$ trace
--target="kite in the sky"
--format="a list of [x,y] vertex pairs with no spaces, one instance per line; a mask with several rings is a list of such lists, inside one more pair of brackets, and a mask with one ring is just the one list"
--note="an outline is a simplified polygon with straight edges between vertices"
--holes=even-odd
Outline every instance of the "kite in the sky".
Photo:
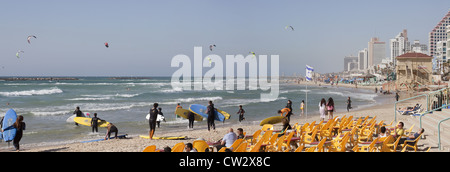
[[31,35],[27,37],[27,40],[29,44],[31,44],[30,40],[32,39],[30,38],[34,38],[37,39],[37,37],[33,35]]
[[253,55],[253,58],[257,57],[256,56],[256,54],[252,51],[248,53]]
[[206,58],[209,60],[209,64],[213,63],[212,62],[212,59],[209,57]]
[[24,51],[20,50],[16,53],[16,57],[19,58],[20,58],[19,53],[24,53]]
[[293,26],[286,26],[285,29],[288,30],[290,28],[293,32],[294,30]]
[[214,49],[212,48],[217,46],[215,44],[211,45],[210,46],[210,51],[211,51]]
[[108,42],[105,42],[104,44],[106,48],[109,48],[109,46]]

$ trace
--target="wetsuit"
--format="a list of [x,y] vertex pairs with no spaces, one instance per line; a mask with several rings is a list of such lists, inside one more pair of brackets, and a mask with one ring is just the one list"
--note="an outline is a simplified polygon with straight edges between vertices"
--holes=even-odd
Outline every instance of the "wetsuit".
[[93,117],[91,120],[92,133],[93,132],[94,132],[95,129],[95,132],[98,132],[98,120],[99,120],[101,119],[97,117]]
[[208,124],[208,131],[210,131],[210,127],[212,127],[215,131],[215,122],[214,124],[215,116],[215,111],[214,104],[212,104],[207,107],[208,116],[207,120]]
[[118,131],[117,127],[113,125],[109,125],[108,128],[108,132],[107,135],[109,140],[110,138],[110,136],[112,132],[115,132],[115,137],[117,140]]
[[236,113],[239,114],[239,122],[240,122],[245,119],[244,116],[245,110],[243,109],[238,109],[240,110]]
[[[72,113],[77,115],[75,116],[77,117],[84,117],[83,112],[80,110],[77,109]],[[78,123],[74,122],[76,123],[74,124],[78,126]]]
[[17,129],[16,132],[16,134],[13,141],[13,144],[17,151],[18,149],[19,151],[20,145],[19,147],[19,143],[23,135],[23,130],[25,130],[26,126],[27,125],[23,122],[20,122],[20,126],[16,126],[16,124],[13,125],[13,127]]
[[150,115],[149,122],[150,130],[155,130],[156,126],[157,118],[157,116],[159,112],[156,108],[154,108],[150,109],[150,113],[149,111]]
[[195,116],[195,114],[191,112],[188,112],[189,127],[189,128],[193,128],[194,124]]

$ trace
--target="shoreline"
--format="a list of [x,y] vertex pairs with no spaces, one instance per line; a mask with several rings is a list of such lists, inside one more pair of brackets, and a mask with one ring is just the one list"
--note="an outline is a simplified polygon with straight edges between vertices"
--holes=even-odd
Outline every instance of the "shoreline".
[[[247,135],[251,135],[257,130],[262,129],[259,125],[259,121],[245,121],[241,123],[236,123],[228,122],[222,123],[216,121],[216,131],[207,132],[206,126],[196,124],[193,130],[180,128],[174,131],[163,131],[156,129],[155,136],[187,136],[188,140],[153,140],[143,139],[138,136],[141,134],[133,133],[129,134],[127,139],[111,140],[87,143],[81,143],[82,139],[78,142],[68,143],[58,143],[48,142],[49,145],[40,145],[37,143],[25,144],[21,145],[21,151],[26,152],[142,152],[146,146],[156,145],[157,149],[162,149],[167,146],[172,147],[178,142],[190,143],[199,138],[212,142],[215,142],[222,138],[228,131],[230,127],[236,130],[238,128],[243,128]],[[393,104],[394,99],[392,95],[386,95],[378,94],[375,98],[375,104],[361,107],[351,110],[347,113],[345,109],[337,109],[334,116],[352,115],[356,118],[369,115],[372,116],[377,116],[377,120],[383,120],[387,123],[390,123],[394,118],[392,114]],[[294,114],[291,118],[291,125],[297,123],[302,124],[309,123],[313,121],[320,121],[318,112],[316,113],[308,113],[308,117],[305,116],[299,117],[299,110],[294,110]],[[273,129],[280,129],[282,128],[281,124],[275,124]],[[14,147],[11,147],[0,151],[13,151]],[[99,133],[101,136],[103,133]]]

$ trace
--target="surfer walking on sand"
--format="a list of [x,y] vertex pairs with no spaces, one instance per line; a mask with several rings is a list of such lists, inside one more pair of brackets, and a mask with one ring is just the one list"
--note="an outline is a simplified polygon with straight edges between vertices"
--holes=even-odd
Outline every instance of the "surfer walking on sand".
[[209,132],[211,127],[212,127],[214,131],[215,129],[215,122],[214,124],[215,116],[215,110],[214,105],[212,101],[209,101],[209,106],[207,108],[207,112],[206,112],[208,115],[207,121],[208,123],[208,130]]
[[158,109],[158,103],[154,103],[153,106],[153,108],[151,108],[149,114],[150,112],[149,124],[150,128],[149,135],[150,140],[152,140],[156,127],[156,123],[158,112],[159,114],[157,107]]

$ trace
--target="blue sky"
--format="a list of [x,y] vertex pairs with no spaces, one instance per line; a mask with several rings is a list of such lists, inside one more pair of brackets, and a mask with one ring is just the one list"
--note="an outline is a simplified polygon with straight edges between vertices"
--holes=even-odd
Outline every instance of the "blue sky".
[[[170,68],[171,58],[178,54],[185,54],[193,58],[194,46],[203,46],[203,56],[210,54],[208,48],[210,44],[217,44],[214,53],[224,58],[229,54],[245,54],[251,51],[261,54],[280,56],[280,72],[289,75],[295,73],[304,74],[305,63],[313,66],[318,73],[343,71],[343,57],[355,53],[366,47],[371,37],[377,36],[388,45],[389,39],[394,37],[404,29],[408,29],[408,35],[411,41],[417,39],[428,45],[428,34],[450,9],[450,1],[446,0],[379,0],[375,1],[363,0],[319,0],[315,1],[297,0],[288,1],[250,0],[168,0],[164,1],[138,0],[123,1],[119,0],[39,0],[0,1],[0,76],[171,76],[177,68]],[[30,46],[26,40],[28,35],[37,35]],[[14,56],[18,50],[26,51],[19,60]],[[295,27],[295,31],[291,32],[284,29],[287,24]],[[110,48],[104,48],[103,42],[109,42]]]

